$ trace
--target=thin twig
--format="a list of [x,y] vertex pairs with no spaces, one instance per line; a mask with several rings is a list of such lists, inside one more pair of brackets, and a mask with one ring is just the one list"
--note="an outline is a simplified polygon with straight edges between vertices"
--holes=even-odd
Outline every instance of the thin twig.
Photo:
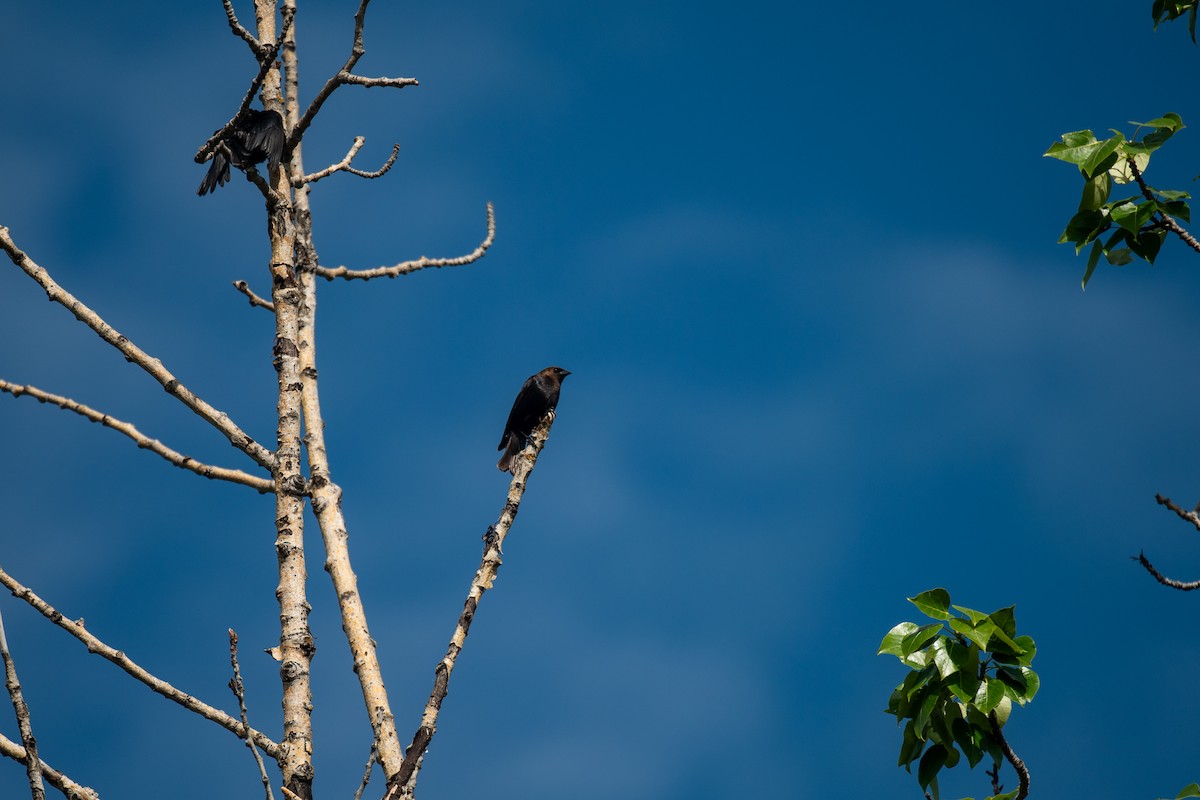
[[[99,796],[96,791],[88,787],[82,786],[48,764],[44,760],[40,760],[40,770],[45,780],[65,795],[70,800],[99,800]],[[27,751],[19,744],[12,741],[0,734],[0,754],[24,764],[27,760]]]
[[365,142],[365,137],[357,136],[347,154],[342,160],[323,169],[318,172],[306,175],[300,180],[300,185],[314,183],[328,176],[340,171],[345,171],[360,177],[371,179],[380,177],[388,172],[396,161],[400,147],[398,143],[393,145],[392,153],[381,168],[371,172],[359,170],[351,167],[351,163]]
[[423,256],[414,260],[402,262],[393,266],[361,270],[353,270],[343,266],[332,268],[318,266],[315,270],[316,274],[329,280],[340,278],[348,280],[359,279],[365,280],[380,277],[393,278],[430,267],[438,268],[465,265],[481,259],[494,242],[496,229],[493,204],[489,202],[486,207],[486,222],[487,232],[483,241],[472,253],[462,256],[450,258],[431,258]]
[[8,393],[14,397],[29,396],[42,403],[49,403],[115,430],[133,440],[139,448],[148,450],[159,455],[175,466],[188,470],[207,478],[242,484],[255,489],[261,493],[274,492],[274,484],[272,480],[238,470],[208,465],[180,453],[162,443],[143,434],[131,423],[120,420],[65,397],[43,391],[31,385],[18,385],[0,379],[0,392]]
[[989,715],[993,730],[993,734],[1003,753],[1017,773],[1019,781],[1018,792],[1014,800],[1024,800],[1028,795],[1030,783],[1030,773],[1023,760],[1018,757],[1007,741],[1003,733],[996,714],[993,710]]
[[415,86],[420,84],[416,78],[396,77],[367,77],[346,73],[340,75],[341,83],[359,85],[369,88],[376,87],[403,88],[407,86]]
[[360,5],[354,17],[355,21],[354,39],[350,54],[341,69],[330,78],[326,82],[292,130],[285,152],[290,152],[301,140],[305,132],[323,105],[338,87],[351,83],[366,86],[385,86],[395,88],[419,85],[415,78],[366,78],[350,73],[365,52],[363,44],[363,32],[366,10],[369,0],[361,0]]
[[[234,116],[221,128],[214,133],[201,147],[194,157],[195,163],[204,163],[209,160],[219,144],[226,136],[246,115],[253,99],[260,89],[267,74],[271,69],[282,42],[290,28],[295,16],[285,8],[282,17],[281,33],[272,44],[264,46],[260,44],[256,53],[259,63],[259,69]],[[226,14],[232,13],[230,8]]]
[[23,697],[14,662],[8,647],[2,616],[0,614],[0,658],[3,662],[5,671],[5,684],[11,699],[24,749],[27,755],[25,762],[32,800],[44,800],[45,796],[40,759],[38,755],[36,740],[33,734],[30,710]]
[[502,547],[518,512],[527,482],[550,432],[555,415],[547,414],[530,435],[530,444],[512,460],[512,478],[504,507],[496,523],[489,527],[484,537],[484,549],[481,563],[472,580],[463,610],[457,622],[445,656],[435,667],[435,681],[420,724],[408,749],[400,770],[389,778],[384,800],[396,800],[415,779],[419,759],[424,755],[436,730],[440,708],[447,694],[450,675],[463,648],[480,600],[486,590],[492,588],[502,561]]
[[[246,738],[247,729],[240,722],[224,712],[205,703],[151,674],[134,662],[123,652],[109,646],[86,630],[81,621],[71,621],[29,589],[0,569],[0,584],[9,589],[13,595],[26,602],[49,620],[69,633],[86,646],[89,652],[97,654],[116,665],[152,690],[230,731],[240,738]],[[282,751],[281,746],[259,731],[249,728],[249,735],[253,737],[256,744],[273,759],[278,759]]]
[[252,291],[246,280],[238,280],[233,282],[234,287],[248,298],[249,302],[252,307],[261,307],[273,312],[275,308],[272,302],[263,298]]
[[1200,580],[1186,582],[1164,576],[1154,567],[1144,553],[1140,553],[1135,557],[1131,557],[1131,559],[1139,562],[1144,569],[1161,584],[1173,588],[1183,591],[1188,591],[1200,589]]
[[1196,510],[1188,511],[1175,504],[1171,499],[1157,493],[1155,497],[1157,503],[1166,507],[1177,514],[1180,518],[1190,523],[1200,532],[1200,514]]
[[260,58],[263,46],[258,40],[250,31],[240,24],[235,13],[231,0],[222,0],[231,30],[236,35],[248,44],[252,53],[256,58]]
[[[241,676],[237,653],[238,637],[233,629],[228,629],[230,645],[230,654],[233,677],[228,684],[238,700],[241,719],[244,730],[249,730],[248,714],[245,699],[244,683]],[[253,742],[251,737],[244,740],[251,752],[258,768],[265,791],[267,800],[274,800],[269,778],[263,760]]]
[[365,765],[364,774],[360,785],[354,796],[354,800],[360,800],[368,784],[371,777],[373,765],[375,764],[377,756],[377,750],[373,742]]
[[985,771],[985,774],[991,779],[992,795],[997,795],[1003,792],[1003,786],[999,781],[1000,761],[993,761],[993,765],[991,769]]
[[[1195,251],[1200,253],[1200,242],[1184,228],[1176,222],[1172,216],[1161,210],[1157,212],[1161,219],[1162,226],[1172,231]],[[1144,197],[1152,203],[1157,204],[1157,200],[1154,196],[1152,191],[1145,182],[1141,172],[1133,157],[1127,157],[1126,161]]]
[[61,304],[78,319],[93,330],[102,339],[122,353],[126,359],[140,367],[161,384],[165,390],[220,431],[231,443],[261,465],[273,470],[275,459],[273,454],[249,436],[231,420],[229,416],[208,404],[182,385],[160,360],[149,355],[108,324],[94,311],[56,283],[46,271],[15,245],[6,227],[0,227],[0,246],[14,263],[41,286],[51,301]]

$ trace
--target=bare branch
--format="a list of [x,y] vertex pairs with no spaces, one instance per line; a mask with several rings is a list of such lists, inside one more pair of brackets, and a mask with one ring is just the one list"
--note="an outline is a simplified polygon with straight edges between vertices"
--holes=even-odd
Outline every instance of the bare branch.
[[260,465],[273,470],[275,461],[274,455],[259,444],[234,423],[226,413],[217,410],[182,385],[160,360],[149,355],[109,325],[95,312],[56,283],[45,269],[37,264],[12,241],[7,227],[0,227],[0,246],[14,263],[42,287],[51,301],[61,304],[77,318],[99,335],[101,339],[121,352],[127,360],[139,366],[161,384],[165,390],[220,431],[236,447],[244,452]]
[[[1161,219],[1162,226],[1172,231],[1195,251],[1200,253],[1200,242],[1184,228],[1170,215],[1159,210],[1157,214]],[[1144,197],[1153,204],[1157,202],[1151,190],[1145,182],[1140,170],[1132,157],[1127,157],[1126,161]]]
[[1156,494],[1155,498],[1158,504],[1165,506],[1170,510],[1174,512],[1182,519],[1190,523],[1200,532],[1200,514],[1195,511],[1187,511],[1176,504],[1168,498],[1160,494]]
[[339,76],[342,84],[351,84],[363,86],[368,88],[377,87],[403,88],[407,86],[414,86],[419,85],[418,79],[399,77],[366,77],[347,73]]
[[395,88],[420,85],[415,78],[366,78],[352,74],[351,71],[365,52],[363,44],[363,33],[366,9],[370,0],[361,0],[360,5],[354,17],[355,21],[354,39],[351,52],[341,69],[329,79],[314,98],[293,129],[285,151],[289,151],[299,144],[305,132],[323,105],[338,87],[351,83],[366,86],[385,86]]
[[1014,768],[1017,773],[1019,781],[1018,791],[1015,800],[1025,800],[1028,795],[1030,783],[1030,773],[1022,759],[1018,757],[1004,736],[996,714],[993,710],[989,715],[993,730],[993,734],[1006,758]]
[[122,421],[65,397],[45,392],[30,385],[18,385],[0,379],[0,391],[10,394],[14,397],[29,396],[43,403],[49,403],[72,412],[124,434],[135,442],[139,448],[149,450],[161,456],[175,466],[189,470],[207,478],[227,481],[246,485],[262,493],[274,492],[274,484],[272,480],[247,473],[240,470],[217,467],[199,462],[168,447],[161,442],[142,434],[133,424]]
[[1131,559],[1139,562],[1144,569],[1161,584],[1173,588],[1183,591],[1188,591],[1200,589],[1200,580],[1185,582],[1170,578],[1163,575],[1154,567],[1144,553],[1140,553],[1135,557],[1131,557]]
[[263,45],[253,35],[250,31],[240,24],[236,16],[231,0],[222,0],[223,4],[228,20],[232,32],[248,44],[252,53],[256,58],[260,58]]
[[272,312],[274,311],[274,303],[259,296],[250,289],[247,281],[243,280],[233,281],[234,287],[248,298],[250,305],[264,308]]
[[379,761],[386,777],[398,770],[404,756],[384,683],[375,643],[371,635],[348,548],[348,530],[342,510],[342,488],[332,481],[319,398],[315,332],[316,282],[310,268],[317,263],[306,189],[297,193],[296,265],[298,277],[304,297],[301,307],[304,321],[299,328],[299,348],[302,408],[309,470],[311,505],[319,526],[326,553],[325,567],[335,590],[344,631],[353,659],[353,669],[358,679],[375,738]]
[[317,182],[321,179],[339,171],[346,169],[350,164],[365,142],[365,138],[361,136],[356,136],[349,150],[343,159],[315,173],[303,176],[299,182],[300,185]]
[[336,172],[345,171],[360,177],[371,179],[380,177],[388,172],[396,161],[400,147],[398,143],[393,145],[392,153],[380,169],[370,172],[355,169],[349,166],[366,140],[358,135],[347,154],[342,160],[316,173],[304,176],[300,181],[299,185],[314,183]]
[[414,260],[402,262],[393,266],[361,270],[353,270],[343,266],[332,268],[318,266],[315,270],[316,274],[329,280],[340,278],[348,280],[361,279],[365,280],[380,277],[393,278],[431,267],[437,268],[458,266],[472,263],[482,258],[494,242],[496,229],[493,204],[489,202],[486,207],[486,217],[487,233],[480,245],[471,253],[463,256],[451,258],[431,258],[423,256]]
[[[244,730],[249,730],[248,715],[245,700],[244,684],[241,676],[237,653],[238,637],[233,630],[229,628],[228,632],[230,643],[230,655],[233,677],[228,684],[238,700],[241,720]],[[248,738],[244,741],[252,754],[258,768],[265,791],[267,800],[274,800],[269,778],[263,761],[254,745],[252,738]]]
[[480,600],[486,590],[492,588],[502,561],[502,547],[518,512],[528,479],[549,435],[554,417],[550,412],[531,433],[529,445],[512,460],[512,477],[505,505],[496,523],[489,527],[484,537],[484,550],[481,563],[473,579],[462,611],[450,641],[446,655],[436,666],[434,685],[418,728],[399,771],[389,777],[384,800],[396,800],[410,787],[421,759],[435,733],[440,709],[447,694],[450,676],[463,647]]
[[[240,722],[224,712],[207,704],[149,673],[130,659],[125,653],[109,646],[86,630],[82,622],[70,620],[43,600],[30,589],[24,586],[0,568],[0,584],[9,589],[13,595],[26,602],[49,620],[69,633],[86,646],[89,652],[97,654],[115,664],[127,673],[157,693],[199,715],[225,728],[241,738],[246,738],[247,730]],[[284,749],[261,732],[250,728],[249,734],[258,746],[273,759],[279,758]]]
[[45,791],[42,778],[41,763],[32,729],[31,716],[28,706],[23,697],[14,662],[8,647],[2,616],[0,616],[0,658],[3,662],[5,670],[5,684],[11,699],[24,749],[28,756],[25,760],[32,800],[45,800]]
[[[277,53],[294,20],[294,11],[285,7],[283,14],[280,34],[271,45],[264,46],[260,44],[256,53],[259,63],[259,70],[246,93],[235,114],[225,125],[214,133],[198,151],[194,157],[195,163],[204,163],[209,160],[219,144],[225,137],[245,116],[254,97],[258,92],[267,74],[274,65]],[[227,15],[232,14],[232,9],[227,6]]]
[[373,765],[375,764],[377,755],[377,749],[373,743],[364,769],[364,774],[360,785],[354,796],[354,800],[360,800],[368,784],[371,777]]
[[[40,771],[46,781],[63,793],[70,800],[99,800],[99,796],[96,791],[88,787],[82,786],[52,767],[44,761],[40,761]],[[0,754],[19,762],[26,763],[27,759],[27,752],[23,747],[0,734]]]

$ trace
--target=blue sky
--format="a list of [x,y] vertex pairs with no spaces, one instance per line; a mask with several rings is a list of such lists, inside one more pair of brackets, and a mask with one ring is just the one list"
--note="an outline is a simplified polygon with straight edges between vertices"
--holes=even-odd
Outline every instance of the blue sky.
[[[315,186],[313,204],[321,263],[362,267],[471,251],[483,234],[484,203],[496,203],[498,241],[481,263],[388,281],[322,284],[317,324],[322,391],[334,477],[343,487],[353,557],[402,735],[411,735],[508,482],[495,471],[495,442],[520,381],[548,363],[572,369],[549,443],[455,675],[420,785],[428,797],[572,798],[919,797],[914,779],[893,766],[901,736],[883,709],[902,668],[874,652],[886,630],[916,613],[903,597],[944,585],[958,603],[989,610],[1016,602],[1019,627],[1038,641],[1042,692],[1007,728],[1034,775],[1034,797],[1170,797],[1197,774],[1194,597],[1160,588],[1127,559],[1142,549],[1177,578],[1200,574],[1200,541],[1153,501],[1159,491],[1190,507],[1198,498],[1196,255],[1170,241],[1155,267],[1102,268],[1082,294],[1083,261],[1055,242],[1079,197],[1075,173],[1039,155],[1063,131],[1194,111],[1188,80],[1200,56],[1179,24],[1152,32],[1148,3],[865,6],[856,16],[833,3],[380,3],[370,11],[362,74],[417,76],[420,88],[339,91],[304,141],[309,171],[340,159],[356,134],[368,139],[356,165],[371,170],[400,142],[397,166],[378,182],[337,175]],[[0,60],[0,224],[58,280],[263,442],[273,440],[272,320],[229,287],[239,278],[265,293],[267,248],[260,197],[238,177],[213,197],[197,198],[196,147],[236,109],[253,68],[216,2],[182,4],[17,4],[7,10]],[[111,432],[35,402],[0,396],[3,567],[142,665],[230,711],[225,628],[239,631],[253,723],[279,732],[275,663],[256,653],[278,637],[271,499],[174,469]],[[151,694],[10,597],[0,600],[45,759],[110,798],[254,796],[255,769],[237,739]],[[10,267],[0,269],[0,376],[93,404],[202,461],[251,469],[251,464]],[[318,796],[353,793],[370,740],[314,537],[310,555]],[[343,62],[355,3],[304,4],[298,22],[305,99]],[[1187,189],[1198,147],[1190,128],[1151,164],[1151,180]],[[986,777],[956,768],[944,796],[986,795]],[[0,797],[24,792],[20,766],[0,763]]]

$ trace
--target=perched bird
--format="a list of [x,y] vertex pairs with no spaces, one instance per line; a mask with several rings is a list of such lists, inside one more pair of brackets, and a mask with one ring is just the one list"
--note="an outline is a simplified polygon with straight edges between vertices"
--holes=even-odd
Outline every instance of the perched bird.
[[262,111],[252,109],[223,137],[222,142],[228,150],[228,154],[220,146],[213,154],[208,171],[198,190],[198,195],[202,196],[225,184],[230,179],[230,165],[240,168],[249,168],[266,160],[271,171],[277,170],[281,160],[285,137],[282,117],[278,112],[266,110]]
[[497,465],[501,471],[510,472],[512,459],[523,449],[532,431],[547,414],[553,413],[558,403],[562,381],[570,372],[559,367],[552,366],[544,369],[526,380],[517,395],[507,421],[498,449],[504,451]]

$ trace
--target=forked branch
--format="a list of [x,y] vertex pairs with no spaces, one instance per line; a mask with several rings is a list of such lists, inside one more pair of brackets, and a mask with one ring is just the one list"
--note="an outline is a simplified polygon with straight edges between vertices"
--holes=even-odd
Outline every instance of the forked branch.
[[398,143],[393,145],[392,153],[381,168],[370,172],[356,169],[349,166],[365,142],[365,137],[357,136],[347,154],[342,160],[323,169],[318,172],[306,175],[300,180],[299,185],[314,183],[328,176],[340,171],[345,171],[360,177],[370,179],[381,177],[389,171],[396,161],[400,147]]
[[331,268],[318,266],[315,270],[316,274],[329,280],[340,278],[348,280],[360,279],[364,280],[381,277],[393,278],[427,268],[437,268],[459,266],[469,264],[481,259],[494,242],[496,229],[493,204],[489,202],[486,207],[486,236],[474,251],[463,256],[448,258],[431,258],[423,256],[414,260],[402,262],[393,266],[359,270],[352,270],[345,266]]
[[368,87],[381,86],[395,88],[420,85],[416,78],[367,78],[353,74],[351,71],[365,52],[363,37],[366,10],[369,0],[361,0],[360,5],[354,17],[355,21],[354,39],[350,54],[341,69],[329,79],[314,98],[291,132],[288,144],[284,151],[290,152],[301,140],[305,132],[323,105],[338,87],[348,84],[355,84]]
[[262,493],[274,492],[274,484],[272,480],[234,469],[213,466],[199,462],[172,449],[156,439],[152,439],[139,431],[133,424],[120,420],[65,397],[46,392],[30,385],[20,385],[0,380],[0,391],[10,394],[14,397],[29,396],[42,403],[49,403],[115,430],[133,440],[139,448],[148,450],[159,455],[175,466],[186,469],[204,477],[246,485]]

